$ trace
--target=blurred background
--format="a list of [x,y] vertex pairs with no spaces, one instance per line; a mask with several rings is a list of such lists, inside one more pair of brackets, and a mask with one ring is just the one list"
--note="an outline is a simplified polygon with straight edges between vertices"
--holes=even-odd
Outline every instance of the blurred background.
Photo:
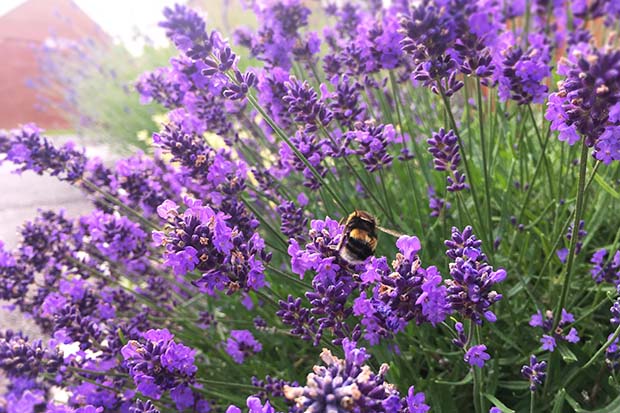
[[[148,151],[148,142],[164,110],[155,104],[141,104],[133,84],[141,73],[166,65],[175,52],[166,40],[164,32],[158,25],[164,8],[182,2],[203,11],[210,27],[230,34],[230,28],[243,23],[252,26],[252,14],[242,6],[241,0],[0,0],[0,49],[4,57],[0,69],[0,128],[8,130],[33,121],[56,143],[72,140],[86,147],[88,152],[109,161],[139,149]],[[88,204],[75,189],[52,178],[26,173],[19,175],[11,174],[11,165],[0,165],[0,192],[4,195],[0,200],[0,239],[10,246],[16,240],[15,229],[25,220],[33,217],[39,207],[45,209],[64,207],[71,216],[88,210]]]
[[3,51],[3,63],[0,67],[0,128],[8,129],[32,121],[54,134],[74,134],[82,139],[119,146],[116,150],[130,150],[131,146],[145,147],[139,138],[155,128],[153,117],[160,110],[153,105],[141,105],[132,85],[142,72],[165,65],[174,53],[158,25],[164,8],[178,2],[186,3],[205,12],[209,26],[225,33],[241,19],[251,24],[252,16],[241,6],[241,0],[105,0],[1,0],[0,5],[0,46]]

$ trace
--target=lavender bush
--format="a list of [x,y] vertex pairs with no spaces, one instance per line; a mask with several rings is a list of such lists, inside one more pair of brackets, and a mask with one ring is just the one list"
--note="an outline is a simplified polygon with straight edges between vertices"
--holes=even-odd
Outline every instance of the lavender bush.
[[[0,412],[93,413],[219,412],[284,413],[404,412],[617,412],[620,408],[620,295],[620,202],[620,50],[613,29],[620,25],[620,10],[615,1],[558,1],[432,0],[327,4],[318,17],[325,23],[320,32],[308,30],[311,11],[301,0],[255,1],[249,6],[258,19],[256,30],[239,28],[231,40],[212,30],[201,14],[183,5],[165,9],[161,26],[180,53],[167,65],[139,77],[135,88],[143,102],[155,101],[168,109],[166,120],[152,138],[152,156],[138,153],[109,167],[70,144],[56,148],[34,124],[0,134],[2,159],[19,170],[53,175],[82,189],[96,209],[74,220],[57,211],[45,211],[21,228],[21,243],[13,250],[0,248],[0,297],[35,321],[49,339],[35,340],[13,331],[0,331],[0,367],[10,379]],[[350,237],[340,219],[357,209],[369,211],[397,237],[382,233],[376,253],[360,263],[344,259],[339,250]],[[239,49],[252,56],[252,65],[239,58]]]

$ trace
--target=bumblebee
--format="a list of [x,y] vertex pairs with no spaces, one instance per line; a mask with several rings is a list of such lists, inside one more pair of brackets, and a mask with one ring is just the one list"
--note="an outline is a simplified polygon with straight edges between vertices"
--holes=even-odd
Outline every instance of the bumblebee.
[[394,236],[398,237],[402,234],[378,226],[376,218],[368,212],[360,210],[355,210],[345,219],[341,220],[341,224],[345,225],[342,238],[337,247],[340,257],[351,264],[359,264],[375,253],[378,240],[378,230]]

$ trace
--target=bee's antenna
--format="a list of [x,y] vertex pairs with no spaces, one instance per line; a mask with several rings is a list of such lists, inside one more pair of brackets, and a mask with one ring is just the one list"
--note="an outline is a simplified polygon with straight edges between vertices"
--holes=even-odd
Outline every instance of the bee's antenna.
[[378,229],[381,231],[397,238],[399,238],[405,234],[400,233],[396,231],[379,226],[377,226],[377,230]]

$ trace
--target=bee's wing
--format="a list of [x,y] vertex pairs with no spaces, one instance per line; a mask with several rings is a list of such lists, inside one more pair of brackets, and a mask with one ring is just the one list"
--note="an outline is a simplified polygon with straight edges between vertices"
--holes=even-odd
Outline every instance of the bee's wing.
[[397,238],[399,238],[405,234],[400,233],[396,231],[379,226],[377,226],[377,229],[381,231]]

